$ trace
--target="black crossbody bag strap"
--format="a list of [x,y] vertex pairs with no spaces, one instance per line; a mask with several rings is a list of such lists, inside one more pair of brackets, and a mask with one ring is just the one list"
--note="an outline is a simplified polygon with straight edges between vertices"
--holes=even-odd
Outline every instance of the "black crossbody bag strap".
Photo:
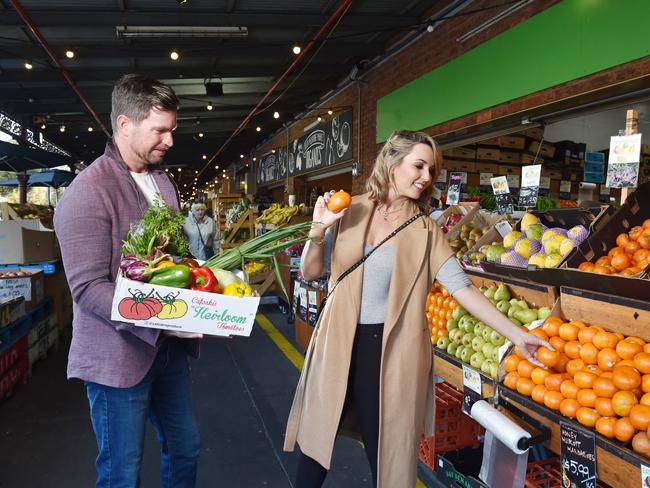
[[341,281],[365,262],[373,252],[377,250],[382,245],[392,238],[409,225],[425,214],[423,212],[419,212],[406,221],[391,233],[376,246],[373,248],[358,261],[341,274],[334,283],[331,289],[322,301],[318,310],[317,319],[317,323],[320,315],[325,306],[327,300]]

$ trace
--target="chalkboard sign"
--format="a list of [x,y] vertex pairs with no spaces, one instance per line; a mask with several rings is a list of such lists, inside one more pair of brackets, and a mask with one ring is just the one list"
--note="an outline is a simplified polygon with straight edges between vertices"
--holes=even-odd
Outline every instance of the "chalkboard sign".
[[352,111],[350,110],[334,116],[330,120],[321,122],[308,131],[301,137],[290,142],[288,146],[284,146],[276,152],[265,155],[257,164],[257,184],[267,184],[287,177],[300,175],[341,163],[352,159]]
[[585,488],[596,488],[596,468],[595,445],[595,436],[593,432],[582,429],[560,420],[561,463],[563,486],[573,486]]

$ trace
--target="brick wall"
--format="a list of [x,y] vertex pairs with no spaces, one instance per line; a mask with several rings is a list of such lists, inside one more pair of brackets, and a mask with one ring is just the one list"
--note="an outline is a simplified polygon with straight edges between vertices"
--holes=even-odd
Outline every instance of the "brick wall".
[[[386,61],[365,73],[360,83],[352,85],[321,106],[351,106],[353,110],[353,158],[361,162],[361,172],[353,181],[353,194],[361,193],[380,146],[376,144],[376,104],[378,99],[411,81],[446,63],[486,41],[551,6],[561,0],[538,0],[463,43],[456,42],[456,38],[497,14],[499,9],[489,9],[443,22],[440,26]],[[647,75],[650,71],[650,57],[648,57],[554,87],[478,112],[428,128],[424,130],[434,136],[492,120],[513,113],[554,102],[610,85]],[[287,142],[284,132],[265,144],[257,153],[262,154]],[[310,118],[297,123],[289,129],[289,141],[303,135],[303,127],[314,121]],[[476,0],[465,11],[477,11],[495,4],[493,0]],[[360,122],[357,106],[359,95],[361,99],[361,115]]]

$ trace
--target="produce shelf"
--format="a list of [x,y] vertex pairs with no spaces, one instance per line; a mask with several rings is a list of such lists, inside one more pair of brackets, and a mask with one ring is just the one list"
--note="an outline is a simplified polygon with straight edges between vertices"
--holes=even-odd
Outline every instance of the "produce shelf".
[[[593,431],[596,439],[596,456],[598,480],[617,488],[638,487],[641,478],[640,469],[640,464],[650,464],[650,460],[636,453],[618,441],[611,440]],[[491,378],[481,374],[483,398],[493,396],[496,388],[499,396],[503,397],[550,429],[552,438],[543,445],[556,454],[560,454],[560,420],[567,422],[580,428],[587,429],[574,420],[568,418],[535,402],[530,398],[495,383]],[[458,389],[463,389],[462,370],[462,362],[446,353],[434,348],[434,353],[436,357],[435,370],[436,375],[441,376],[449,383]],[[504,408],[504,413],[508,413]]]

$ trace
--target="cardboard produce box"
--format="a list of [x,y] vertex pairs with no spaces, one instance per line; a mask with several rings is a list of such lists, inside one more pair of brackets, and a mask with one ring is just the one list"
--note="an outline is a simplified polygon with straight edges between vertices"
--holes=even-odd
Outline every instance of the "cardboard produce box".
[[120,274],[117,279],[115,293],[113,298],[111,319],[115,321],[128,322],[137,326],[221,336],[250,336],[260,301],[260,297],[239,297],[150,284],[127,279]]
[[[38,270],[23,268],[7,268],[0,271],[0,299],[21,296],[25,297],[25,310],[31,310],[38,306],[44,299],[44,279],[42,270]],[[10,276],[16,272],[29,273],[24,276]]]
[[24,264],[55,260],[60,257],[60,251],[54,231],[46,228],[37,220],[13,220],[9,221],[0,221],[0,264]]

